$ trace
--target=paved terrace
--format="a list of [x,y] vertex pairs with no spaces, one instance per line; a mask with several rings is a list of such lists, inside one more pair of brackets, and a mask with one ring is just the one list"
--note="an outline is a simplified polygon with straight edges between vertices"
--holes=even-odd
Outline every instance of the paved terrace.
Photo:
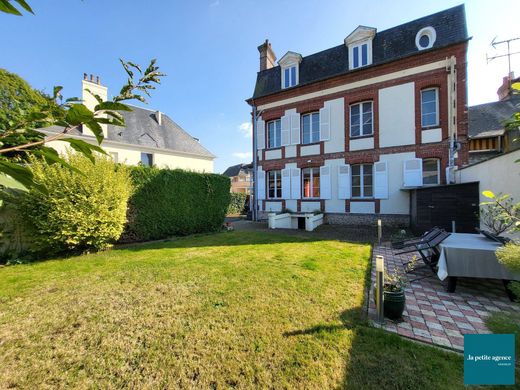
[[[406,307],[401,321],[392,321],[386,318],[383,328],[399,335],[427,343],[463,351],[464,334],[479,334],[490,333],[485,324],[485,318],[493,312],[508,311],[518,311],[520,306],[510,301],[500,280],[464,278],[459,279],[455,293],[447,293],[444,285],[429,268],[423,268],[408,275],[409,280],[413,279],[422,275],[429,277],[407,284],[405,289],[406,299]],[[389,245],[377,246],[373,249],[372,268],[372,284],[370,289],[368,310],[369,318],[373,320],[375,324],[376,314],[373,292],[373,287],[375,283],[375,255],[384,255],[386,268],[390,271],[397,267],[402,271],[407,262],[412,258],[413,254],[395,255]],[[417,267],[423,265],[422,260],[417,260]]]

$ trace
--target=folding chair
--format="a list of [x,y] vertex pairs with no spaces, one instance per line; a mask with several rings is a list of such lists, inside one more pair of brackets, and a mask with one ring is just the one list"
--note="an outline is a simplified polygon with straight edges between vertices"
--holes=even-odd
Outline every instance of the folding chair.
[[[413,249],[408,250],[396,253],[397,255],[414,252],[418,252],[426,266],[435,274],[436,270],[435,269],[438,263],[441,253],[439,246],[446,238],[451,234],[441,229],[438,234],[429,241],[421,242],[415,244]],[[410,283],[424,278],[429,277],[429,275],[416,278],[410,281]],[[413,269],[415,270],[407,271],[408,274],[417,269]],[[409,262],[405,264],[406,266]]]
[[435,227],[429,230],[424,233],[420,237],[416,237],[401,241],[392,242],[392,248],[395,249],[400,250],[411,247],[415,247],[418,244],[428,242],[439,234],[442,230],[437,227]]

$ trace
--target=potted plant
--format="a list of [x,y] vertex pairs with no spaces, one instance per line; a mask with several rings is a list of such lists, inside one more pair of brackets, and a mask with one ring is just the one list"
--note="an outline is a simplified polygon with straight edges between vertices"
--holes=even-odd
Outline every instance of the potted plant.
[[[385,272],[383,298],[384,316],[392,320],[396,320],[401,318],[405,308],[405,292],[404,287],[405,283],[401,274],[395,266],[392,273]],[[374,289],[374,300],[377,295],[377,285]]]

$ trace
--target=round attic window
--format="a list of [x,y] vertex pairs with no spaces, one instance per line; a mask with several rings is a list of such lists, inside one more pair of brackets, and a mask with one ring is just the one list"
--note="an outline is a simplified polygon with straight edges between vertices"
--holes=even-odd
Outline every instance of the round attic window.
[[423,50],[431,48],[435,42],[436,38],[436,32],[434,28],[432,27],[425,27],[418,32],[416,36],[415,43],[417,47],[419,50]]

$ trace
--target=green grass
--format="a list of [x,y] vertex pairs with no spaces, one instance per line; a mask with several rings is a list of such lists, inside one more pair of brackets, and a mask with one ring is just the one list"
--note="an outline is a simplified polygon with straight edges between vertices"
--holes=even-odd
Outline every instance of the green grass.
[[410,342],[366,325],[363,314],[364,291],[369,273],[370,246],[365,245],[313,240],[277,234],[253,232],[235,232],[179,239],[175,241],[142,245],[91,255],[2,268],[0,272],[0,388],[291,388],[321,389],[328,388],[426,388],[450,389],[462,387],[462,356]]
[[486,324],[490,331],[494,333],[511,334],[515,334],[515,349],[517,356],[517,363],[519,363],[518,356],[520,352],[520,313],[510,312],[505,312],[501,313],[494,313],[486,319]]

